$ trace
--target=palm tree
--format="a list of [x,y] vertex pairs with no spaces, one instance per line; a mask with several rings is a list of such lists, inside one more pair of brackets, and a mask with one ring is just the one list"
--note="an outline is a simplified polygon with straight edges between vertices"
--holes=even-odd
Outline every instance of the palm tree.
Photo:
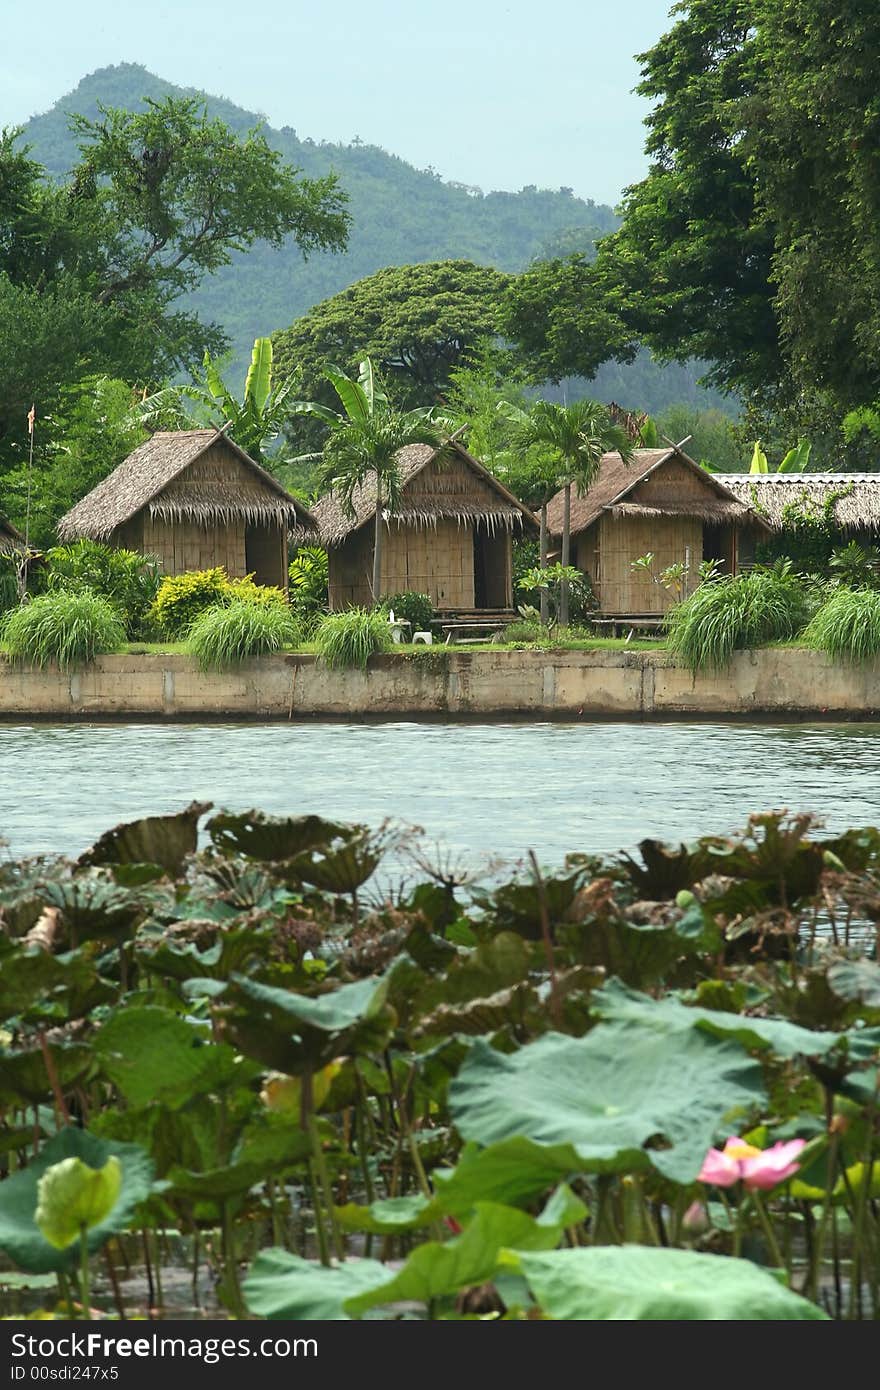
[[[617,450],[626,464],[632,459],[633,445],[625,430],[613,422],[606,406],[585,398],[568,406],[539,400],[531,407],[520,427],[518,438],[521,449],[540,445],[558,466],[556,485],[564,487],[564,502],[561,565],[566,568],[570,562],[570,518],[572,485],[577,486],[578,496],[583,496],[596,480],[603,454]],[[560,591],[559,620],[561,626],[567,626],[569,619],[569,588],[567,580],[563,578]],[[545,569],[547,560],[546,502],[541,511],[541,567]]]
[[[137,409],[140,420],[147,429],[190,428],[201,418],[218,425],[229,425],[228,432],[238,445],[256,461],[267,466],[265,451],[279,436],[290,415],[291,405],[289,398],[293,385],[292,378],[280,383],[273,382],[273,353],[271,339],[255,338],[241,402],[236,398],[221,377],[216,361],[205,353],[202,380],[193,384],[168,387],[144,399]],[[188,408],[189,401],[198,407],[195,417]]]
[[353,520],[355,516],[354,495],[359,489],[372,485],[376,492],[372,588],[374,602],[380,599],[382,545],[387,518],[399,510],[403,483],[398,456],[400,450],[412,444],[426,444],[437,450],[442,448],[444,440],[432,409],[421,408],[403,412],[394,407],[381,387],[371,359],[367,357],[360,364],[357,382],[338,369],[328,368],[324,372],[336,392],[343,410],[336,411],[314,402],[298,402],[293,408],[296,413],[317,415],[330,426],[322,454],[321,491],[329,491],[337,496],[345,514]]

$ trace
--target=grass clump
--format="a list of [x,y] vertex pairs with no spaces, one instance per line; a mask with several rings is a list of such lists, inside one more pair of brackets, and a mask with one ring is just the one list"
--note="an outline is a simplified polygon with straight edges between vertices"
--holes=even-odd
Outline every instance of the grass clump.
[[225,605],[217,605],[206,610],[194,620],[188,632],[187,649],[195,656],[202,670],[223,670],[233,668],[254,657],[273,653],[297,645],[301,635],[296,619],[288,607],[270,601],[242,598]]
[[825,651],[835,659],[856,662],[870,660],[880,653],[880,592],[874,589],[841,587],[835,591],[829,600],[818,610],[803,635],[810,645]]
[[61,591],[47,593],[10,611],[3,624],[2,638],[13,661],[40,667],[56,662],[63,670],[89,664],[97,655],[119,650],[126,639],[125,629],[117,609],[107,600],[87,589],[76,592]]
[[372,611],[361,608],[352,609],[326,615],[316,628],[315,639],[317,652],[326,665],[332,668],[350,667],[364,669],[371,654],[391,650],[392,638],[387,616],[380,611]]
[[744,575],[707,582],[671,610],[667,619],[670,649],[694,672],[706,669],[720,669],[729,662],[734,651],[752,649],[770,642],[790,639],[802,629],[810,617],[808,596],[798,577],[792,574],[756,569]]

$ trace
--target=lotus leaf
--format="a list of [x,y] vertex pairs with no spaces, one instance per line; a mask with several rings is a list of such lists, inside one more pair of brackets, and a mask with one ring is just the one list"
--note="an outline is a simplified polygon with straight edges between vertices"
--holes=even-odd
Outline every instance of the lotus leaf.
[[572,1147],[579,1169],[600,1172],[633,1172],[651,1166],[681,1184],[694,1181],[719,1126],[765,1101],[760,1068],[736,1043],[718,1040],[694,1030],[664,1034],[626,1023],[603,1024],[581,1039],[551,1032],[507,1057],[495,1051],[482,1038],[475,1042],[448,1094],[452,1118],[463,1137],[488,1145],[520,1135],[542,1145]]
[[175,814],[146,817],[119,825],[102,835],[96,843],[80,857],[79,865],[157,865],[173,876],[179,874],[186,858],[196,851],[199,818],[211,808],[211,803],[192,802],[185,810]]
[[814,1304],[788,1290],[771,1273],[746,1260],[689,1251],[629,1245],[584,1248],[512,1255],[509,1266],[524,1275],[538,1304],[551,1318],[571,1320],[828,1320],[827,1315]]

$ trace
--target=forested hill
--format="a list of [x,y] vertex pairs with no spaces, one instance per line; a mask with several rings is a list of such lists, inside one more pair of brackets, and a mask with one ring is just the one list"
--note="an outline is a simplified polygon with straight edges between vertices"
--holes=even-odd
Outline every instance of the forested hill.
[[[265,128],[266,138],[288,161],[312,177],[335,170],[349,195],[353,226],[346,255],[315,254],[306,263],[294,245],[277,251],[260,245],[212,278],[196,297],[201,314],[222,324],[233,340],[239,359],[255,337],[284,326],[318,302],[380,268],[395,264],[461,258],[516,271],[544,249],[552,252],[572,238],[585,243],[617,225],[612,208],[574,197],[570,191],[529,188],[516,193],[488,192],[444,180],[372,145],[345,145],[299,138],[292,128]],[[95,71],[45,114],[32,118],[25,130],[35,156],[55,174],[66,172],[77,154],[67,123],[68,113],[97,114],[97,103],[139,110],[145,97],[204,95],[209,110],[238,132],[252,128],[261,118],[224,99],[175,87],[136,64],[123,64]]]

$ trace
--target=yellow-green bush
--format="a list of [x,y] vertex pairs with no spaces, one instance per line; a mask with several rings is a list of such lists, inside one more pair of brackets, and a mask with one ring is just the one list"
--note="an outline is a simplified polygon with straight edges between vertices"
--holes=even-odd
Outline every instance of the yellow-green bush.
[[193,624],[205,611],[215,606],[225,607],[234,602],[243,600],[253,604],[288,609],[284,592],[278,588],[257,585],[251,576],[231,580],[222,566],[211,569],[169,576],[163,579],[150,614],[164,634],[172,638],[182,638],[188,633]]

